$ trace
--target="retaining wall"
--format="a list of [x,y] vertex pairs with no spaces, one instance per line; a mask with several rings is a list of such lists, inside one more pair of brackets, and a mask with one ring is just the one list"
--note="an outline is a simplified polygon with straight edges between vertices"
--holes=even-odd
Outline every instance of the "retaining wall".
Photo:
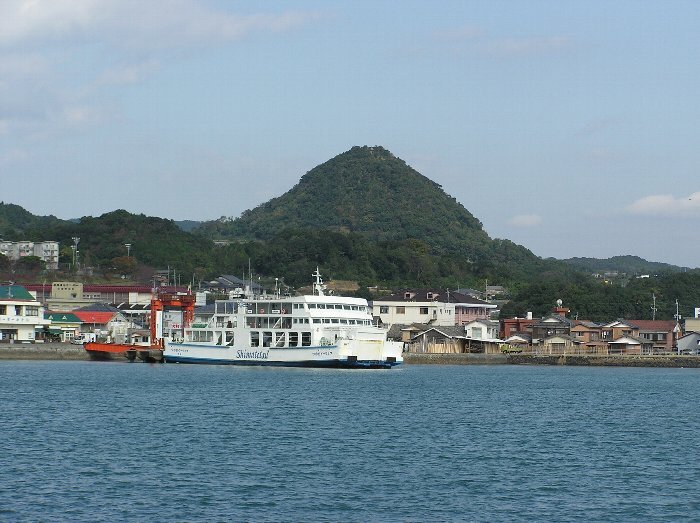
[[700,368],[700,356],[644,356],[622,355],[613,356],[585,355],[557,355],[487,354],[451,354],[405,353],[403,357],[406,364],[451,364],[455,365],[464,364],[504,364],[527,365],[559,365],[582,366],[613,366],[636,367],[671,367]]
[[0,360],[89,360],[89,356],[82,345],[78,345],[62,343],[38,343],[34,344],[14,343],[0,345]]

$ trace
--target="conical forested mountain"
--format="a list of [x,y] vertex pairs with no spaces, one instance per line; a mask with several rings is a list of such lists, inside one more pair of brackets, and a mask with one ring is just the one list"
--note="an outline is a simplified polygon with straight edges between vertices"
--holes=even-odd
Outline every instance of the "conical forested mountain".
[[283,195],[245,212],[237,220],[209,222],[199,232],[211,237],[233,237],[241,239],[270,239],[282,229],[326,229],[359,233],[374,240],[395,240],[418,239],[428,244],[433,251],[440,252],[459,250],[464,253],[477,254],[490,241],[480,222],[456,200],[444,192],[440,185],[430,180],[382,147],[356,146],[307,172],[293,188]]

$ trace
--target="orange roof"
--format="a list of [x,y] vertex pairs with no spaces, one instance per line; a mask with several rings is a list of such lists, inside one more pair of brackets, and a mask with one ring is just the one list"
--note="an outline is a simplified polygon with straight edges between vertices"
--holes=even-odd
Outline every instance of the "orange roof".
[[76,311],[78,310],[72,312],[84,323],[88,323],[105,324],[112,320],[116,314],[115,312],[95,311]]

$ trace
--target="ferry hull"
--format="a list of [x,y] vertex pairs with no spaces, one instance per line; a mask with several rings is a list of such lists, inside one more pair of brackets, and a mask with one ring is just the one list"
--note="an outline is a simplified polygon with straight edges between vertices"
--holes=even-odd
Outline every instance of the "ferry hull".
[[301,349],[277,349],[273,348],[255,349],[237,349],[229,347],[222,347],[181,343],[167,343],[163,355],[166,363],[181,363],[227,365],[303,367],[332,368],[390,368],[399,364],[403,361],[399,348],[394,355],[378,354],[362,356],[354,354],[350,354],[341,346],[310,347]]

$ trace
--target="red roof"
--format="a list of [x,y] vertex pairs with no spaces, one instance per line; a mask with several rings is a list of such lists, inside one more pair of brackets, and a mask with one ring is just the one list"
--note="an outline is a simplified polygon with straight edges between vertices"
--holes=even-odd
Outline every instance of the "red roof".
[[113,319],[116,314],[115,312],[93,311],[76,311],[78,310],[72,312],[84,323],[106,324]]
[[676,322],[673,320],[642,320],[630,319],[625,322],[636,326],[640,328],[638,329],[645,331],[668,332],[672,331],[676,327]]

